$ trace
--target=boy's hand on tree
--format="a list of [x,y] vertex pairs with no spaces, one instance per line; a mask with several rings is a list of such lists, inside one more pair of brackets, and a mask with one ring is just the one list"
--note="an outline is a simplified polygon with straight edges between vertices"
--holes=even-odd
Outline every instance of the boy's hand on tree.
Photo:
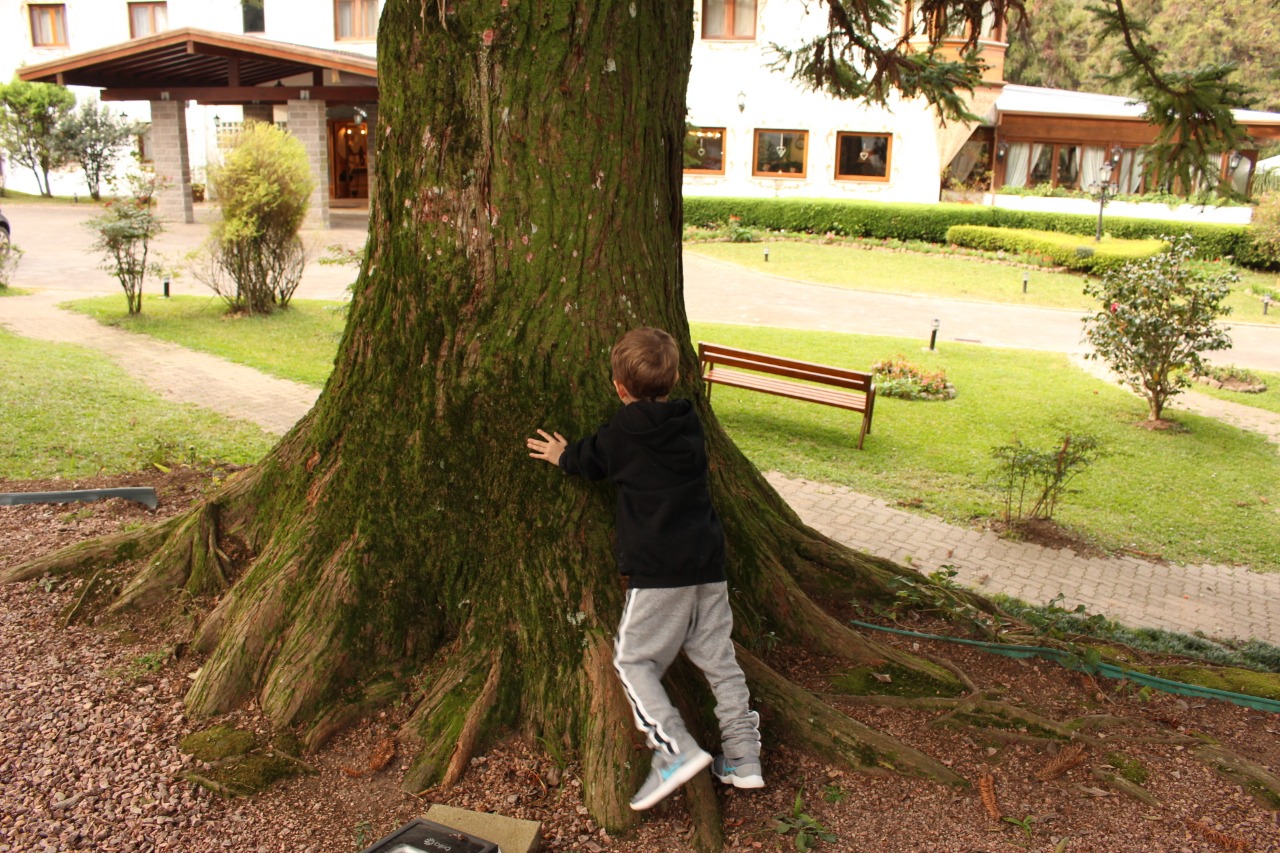
[[558,433],[549,434],[541,429],[536,430],[542,439],[532,438],[527,439],[527,446],[531,451],[530,456],[558,466],[559,460],[568,442],[565,438]]

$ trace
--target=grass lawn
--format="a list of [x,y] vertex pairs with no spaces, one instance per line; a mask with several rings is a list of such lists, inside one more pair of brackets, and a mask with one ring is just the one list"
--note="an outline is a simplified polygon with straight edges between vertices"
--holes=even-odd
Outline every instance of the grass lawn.
[[[987,481],[992,468],[991,449],[1016,437],[1045,450],[1064,430],[1095,434],[1110,453],[1075,481],[1078,493],[1067,496],[1056,519],[1110,549],[1127,547],[1181,561],[1239,563],[1280,571],[1280,454],[1262,437],[1183,411],[1173,414],[1185,431],[1152,432],[1133,426],[1145,417],[1145,405],[1138,399],[1071,366],[1065,356],[951,343],[930,354],[916,340],[696,324],[694,338],[865,370],[874,361],[900,354],[930,370],[944,369],[960,393],[955,401],[932,403],[880,398],[865,451],[854,450],[855,416],[841,410],[728,388],[716,389],[715,409],[732,436],[759,468],[847,486],[886,499],[906,502],[960,524],[999,515],[1002,498]],[[126,324],[138,330],[247,364],[269,368],[272,374],[319,385],[330,371],[342,321],[336,303],[298,303],[298,310],[266,318],[224,318],[219,301],[192,297],[146,303],[143,316]],[[110,321],[121,319],[123,298],[86,301]]]
[[[859,245],[826,245],[809,242],[780,241],[764,243],[685,243],[685,250],[737,264],[759,272],[795,279],[870,291],[932,295],[937,297],[1091,311],[1097,304],[1083,293],[1084,276],[1041,269],[1032,270],[955,255],[900,252]],[[1280,324],[1280,306],[1263,317],[1259,297],[1248,290],[1248,285],[1269,281],[1274,286],[1275,277],[1247,270],[1226,303],[1234,310],[1227,320]],[[1028,293],[1021,293],[1024,273],[1028,276]],[[766,246],[770,252],[768,261],[763,260]]]
[[200,408],[166,402],[127,375],[105,357],[76,346],[33,341],[0,330],[0,479],[72,477],[139,470],[151,464],[214,460],[245,464],[254,462],[276,443],[276,439],[253,424],[230,420]]
[[224,301],[216,297],[178,296],[166,299],[151,296],[144,301],[142,314],[129,317],[123,295],[71,301],[67,307],[88,315],[102,323],[149,335],[252,367],[274,376],[321,388],[332,369],[334,356],[346,320],[343,303],[308,300],[293,300],[289,309],[264,316],[228,315]]
[[930,354],[913,340],[695,323],[694,338],[863,370],[876,360],[900,354],[930,370],[944,369],[960,395],[949,402],[915,402],[879,397],[871,433],[862,452],[856,450],[856,416],[839,410],[726,387],[714,390],[715,410],[729,433],[759,468],[839,484],[886,499],[905,502],[959,524],[1000,515],[1001,495],[989,483],[991,449],[1017,438],[1046,450],[1064,430],[1097,435],[1109,454],[1073,482],[1077,490],[1060,505],[1055,519],[1109,549],[1126,547],[1180,561],[1246,563],[1260,569],[1280,570],[1280,454],[1260,436],[1185,412],[1173,416],[1187,431],[1152,432],[1133,425],[1145,417],[1145,404],[1120,389],[1086,375],[1061,355],[950,344]]

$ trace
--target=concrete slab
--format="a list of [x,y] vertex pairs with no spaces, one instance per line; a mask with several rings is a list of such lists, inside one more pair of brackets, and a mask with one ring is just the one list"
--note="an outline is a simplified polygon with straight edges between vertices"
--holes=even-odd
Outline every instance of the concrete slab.
[[540,849],[541,841],[541,823],[512,818],[497,814],[476,812],[433,803],[425,816],[428,820],[447,826],[497,844],[503,853],[531,853]]

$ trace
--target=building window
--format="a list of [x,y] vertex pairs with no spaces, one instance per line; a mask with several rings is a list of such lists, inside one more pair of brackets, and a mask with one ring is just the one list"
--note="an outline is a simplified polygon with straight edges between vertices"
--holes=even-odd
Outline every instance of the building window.
[[694,174],[725,174],[724,148],[725,128],[713,128],[689,127],[686,132],[684,147],[684,172]]
[[806,152],[807,132],[794,130],[755,130],[755,137],[753,167],[753,175],[774,177],[779,176],[804,178],[806,173]]
[[841,180],[888,181],[891,146],[891,136],[887,134],[867,134],[840,132],[837,136],[836,178]]
[[337,40],[372,40],[376,37],[378,18],[378,0],[335,0],[335,27]]
[[134,2],[128,4],[131,38],[138,38],[155,34],[167,29],[167,2]]
[[734,39],[747,40],[755,38],[756,18],[756,0],[702,0],[701,8],[702,34],[703,39]]
[[29,11],[32,43],[33,47],[64,47],[68,46],[65,4],[30,4]]
[[265,17],[264,0],[246,0],[242,4],[243,33],[265,33]]

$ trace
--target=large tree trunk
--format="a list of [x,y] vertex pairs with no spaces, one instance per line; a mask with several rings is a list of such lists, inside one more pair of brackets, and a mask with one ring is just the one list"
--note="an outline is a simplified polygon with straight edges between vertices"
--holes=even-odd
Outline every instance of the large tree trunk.
[[[897,567],[851,554],[803,527],[722,432],[702,395],[683,305],[681,274],[681,180],[686,86],[693,30],[690,2],[492,0],[454,4],[390,0],[380,26],[379,174],[367,253],[335,371],[315,408],[266,459],[198,511],[166,530],[165,544],[114,606],[149,604],[181,587],[196,596],[226,590],[198,630],[195,645],[210,655],[187,699],[193,714],[218,714],[256,697],[276,724],[300,726],[317,742],[369,707],[420,683],[411,729],[420,750],[405,784],[415,790],[457,778],[475,747],[500,727],[514,726],[576,749],[583,759],[588,805],[605,827],[618,828],[633,820],[625,804],[647,762],[636,761],[630,715],[611,669],[611,641],[622,598],[611,549],[613,503],[609,488],[572,479],[528,458],[523,440],[540,426],[577,437],[606,420],[617,403],[609,382],[608,350],[622,330],[642,325],[663,326],[684,344],[680,394],[695,399],[708,429],[715,497],[729,537],[730,575],[741,659],[769,716],[765,736],[786,735],[845,756],[851,765],[890,766],[955,783],[947,768],[825,710],[751,653],[777,640],[801,642],[857,663],[890,663],[950,683],[950,672],[869,643],[818,608],[806,592],[879,595]],[[234,535],[256,556],[238,578],[219,544]],[[126,550],[115,542],[75,558],[88,562]]]

